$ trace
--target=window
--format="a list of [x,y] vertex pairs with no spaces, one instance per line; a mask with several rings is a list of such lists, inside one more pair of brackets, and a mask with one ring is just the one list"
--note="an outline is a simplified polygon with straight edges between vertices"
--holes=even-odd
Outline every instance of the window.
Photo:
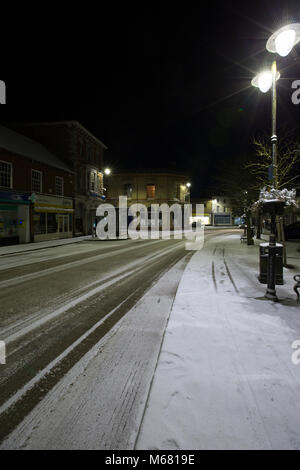
[[0,162],[0,186],[11,188],[12,186],[12,164],[7,162],[1,161]]
[[49,234],[58,232],[58,223],[57,218],[58,220],[58,215],[54,213],[47,213],[47,233]]
[[58,195],[63,196],[64,194],[64,181],[63,177],[56,176],[55,179],[55,193]]
[[98,191],[97,176],[97,172],[95,171],[91,171],[90,174],[90,183],[89,185],[90,191],[96,192]]
[[33,216],[33,226],[34,234],[37,235],[45,234],[47,233],[46,224],[46,213],[34,213]]
[[133,191],[132,184],[124,184],[124,195],[128,197],[128,198],[132,198],[132,193]]
[[149,198],[154,199],[155,197],[155,185],[151,184],[148,184],[147,187],[147,198]]
[[38,192],[38,193],[42,191],[42,174],[40,171],[32,169],[32,191],[34,192]]

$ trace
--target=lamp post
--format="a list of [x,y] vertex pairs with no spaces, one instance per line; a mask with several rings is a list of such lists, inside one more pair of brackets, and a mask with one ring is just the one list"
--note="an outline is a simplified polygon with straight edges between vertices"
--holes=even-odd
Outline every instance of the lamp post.
[[276,189],[278,185],[277,160],[277,134],[276,130],[277,112],[277,94],[276,83],[280,76],[279,72],[277,70],[277,66],[276,61],[273,61],[271,70],[265,70],[260,73],[254,77],[251,83],[254,87],[257,87],[264,93],[268,92],[271,88],[272,92],[272,132],[271,136],[272,154],[272,175],[273,185]]
[[[265,93],[271,89],[272,91],[272,131],[271,135],[272,157],[272,180],[274,189],[278,189],[277,149],[277,133],[276,129],[277,113],[277,95],[276,82],[281,77],[277,69],[277,64],[275,59],[272,64],[272,68],[257,75],[251,82],[253,86],[260,88],[261,91]],[[274,301],[278,300],[275,287],[276,283],[276,258],[280,251],[281,246],[276,246],[275,224],[276,216],[283,211],[283,203],[279,203],[274,200],[264,204],[264,211],[271,214],[271,231],[269,240],[268,253],[267,280],[267,289],[265,297]],[[277,53],[283,57],[287,56],[293,48],[300,40],[300,24],[296,23],[287,25],[275,32],[269,39],[266,46],[267,50],[272,53]]]

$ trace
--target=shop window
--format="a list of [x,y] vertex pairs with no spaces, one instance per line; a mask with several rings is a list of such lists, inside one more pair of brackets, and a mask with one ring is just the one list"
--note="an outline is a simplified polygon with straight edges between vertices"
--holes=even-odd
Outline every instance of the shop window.
[[1,161],[0,162],[0,186],[8,188],[12,188],[12,164],[7,162]]
[[34,234],[37,235],[45,234],[47,233],[46,224],[46,213],[35,213],[33,216],[33,226]]
[[68,224],[69,220],[67,219],[69,219],[68,215],[65,215],[64,218],[64,232],[68,232],[69,231],[69,227]]
[[63,177],[56,176],[55,179],[55,189],[56,195],[63,196],[64,194],[64,181]]
[[50,233],[57,233],[58,229],[58,225],[57,218],[58,218],[57,214],[53,213],[47,213],[47,232]]
[[39,193],[42,192],[42,174],[40,171],[32,169],[32,191],[35,192]]
[[70,213],[69,218],[69,231],[72,232],[73,230],[73,217]]
[[147,187],[147,198],[149,198],[154,199],[155,197],[155,185],[151,184],[148,184]]

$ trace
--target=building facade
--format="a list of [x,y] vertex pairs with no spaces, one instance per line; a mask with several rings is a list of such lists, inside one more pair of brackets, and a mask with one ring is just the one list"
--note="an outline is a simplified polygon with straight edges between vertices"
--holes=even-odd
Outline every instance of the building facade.
[[75,235],[87,235],[92,233],[92,227],[96,214],[96,209],[105,199],[105,192],[103,186],[103,158],[104,152],[107,148],[104,144],[77,121],[62,121],[60,122],[52,122],[21,124],[16,125],[15,128],[27,136],[41,143],[54,153],[72,169],[76,173],[75,186],[75,193],[74,197],[75,205],[74,221]]
[[122,171],[122,172],[113,174],[107,178],[107,202],[112,204],[118,208],[119,196],[127,196],[129,204],[139,203],[144,204],[147,208],[154,204],[161,204],[166,203],[170,205],[177,203],[182,204],[190,202],[190,191],[188,186],[189,180],[188,176],[174,173],[154,171],[145,172]]
[[73,200],[75,185],[75,174],[53,154],[42,145],[0,125],[0,245],[30,242],[72,237],[74,230],[74,213]]
[[193,206],[193,222],[201,221],[203,225],[210,225],[215,226],[222,225],[233,225],[233,220],[232,213],[230,205],[230,200],[228,197],[218,196],[214,196],[210,198],[204,198],[198,201],[198,204],[203,204],[203,213],[201,214],[196,212],[196,208]]

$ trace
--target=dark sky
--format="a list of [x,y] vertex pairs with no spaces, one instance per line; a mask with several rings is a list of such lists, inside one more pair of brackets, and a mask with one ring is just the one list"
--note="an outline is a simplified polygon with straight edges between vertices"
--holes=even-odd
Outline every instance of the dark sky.
[[[251,138],[258,130],[270,131],[270,94],[263,95],[250,86],[250,80],[262,67],[271,63],[273,56],[265,50],[266,40],[275,29],[289,22],[300,22],[300,1],[261,0],[248,2],[235,1],[198,3],[194,7],[191,2],[161,2],[156,5],[144,2],[84,2],[82,7],[62,1],[59,7],[40,3],[38,7],[19,6],[1,14],[1,79],[7,83],[7,105],[1,107],[1,122],[74,119],[80,121],[108,146],[107,163],[114,168],[140,168],[144,167],[186,170],[190,172],[195,195],[214,189],[214,179],[224,164],[229,166],[236,157],[248,152]],[[300,45],[288,57],[279,59],[278,65],[282,75],[278,91],[278,112],[279,126],[300,126],[300,107],[291,103],[291,82],[300,78]]]

